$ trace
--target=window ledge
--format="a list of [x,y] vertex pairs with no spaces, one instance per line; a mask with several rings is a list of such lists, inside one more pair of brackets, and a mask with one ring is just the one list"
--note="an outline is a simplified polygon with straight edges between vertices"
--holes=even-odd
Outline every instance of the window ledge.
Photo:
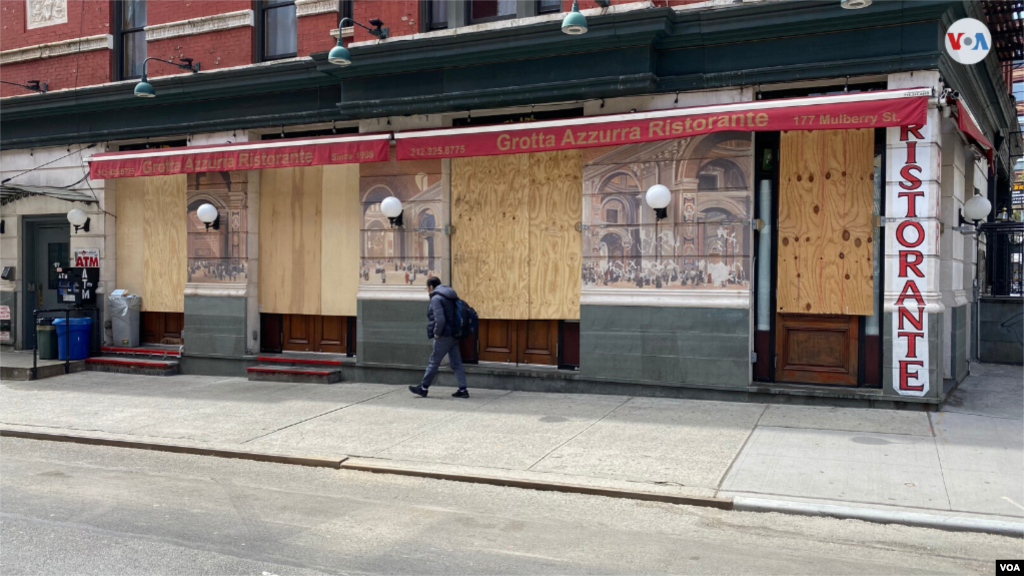
[[[439,38],[450,36],[484,32],[557,21],[561,21],[565,17],[565,12],[556,12],[526,18],[502,20],[491,22],[438,30],[410,35],[397,36],[381,40],[371,40],[359,42],[353,42],[349,47],[367,46],[412,40]],[[612,5],[607,8],[594,8],[579,11],[587,17],[632,12],[656,7],[651,0],[644,0],[630,3]]]
[[340,3],[336,0],[295,0],[296,12],[297,17],[311,16],[333,12],[338,12]]
[[[351,26],[340,29],[340,33],[343,38],[349,38],[354,37],[354,26]],[[333,29],[330,31],[330,35],[335,38],[339,38],[339,29]]]
[[113,36],[109,34],[103,34],[87,37],[77,38],[50,43],[27,46],[0,52],[0,65],[55,57],[102,49],[113,49]]
[[185,36],[189,36],[254,25],[254,14],[252,9],[233,12],[147,26],[144,28],[147,42]]

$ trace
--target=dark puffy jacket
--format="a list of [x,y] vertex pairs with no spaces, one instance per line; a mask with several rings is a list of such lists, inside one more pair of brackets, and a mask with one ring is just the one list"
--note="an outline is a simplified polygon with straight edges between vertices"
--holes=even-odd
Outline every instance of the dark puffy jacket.
[[427,315],[428,321],[427,330],[428,338],[433,338],[441,336],[452,336],[452,331],[449,325],[449,319],[454,318],[456,302],[458,297],[454,289],[445,285],[438,285],[431,294]]

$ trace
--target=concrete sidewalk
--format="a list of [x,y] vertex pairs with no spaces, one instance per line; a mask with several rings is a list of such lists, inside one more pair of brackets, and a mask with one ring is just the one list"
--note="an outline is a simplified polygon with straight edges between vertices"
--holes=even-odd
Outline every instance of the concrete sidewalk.
[[333,458],[435,474],[464,474],[696,497],[749,497],[1020,522],[1024,516],[1024,386],[1020,367],[973,365],[973,374],[938,413],[626,397],[472,390],[468,401],[450,398],[451,389],[434,388],[425,400],[408,393],[404,386],[358,383],[327,386],[261,382],[201,376],[153,377],[87,372],[30,382],[3,382],[0,386],[0,427],[9,430],[76,434],[109,439],[178,444],[292,456]]

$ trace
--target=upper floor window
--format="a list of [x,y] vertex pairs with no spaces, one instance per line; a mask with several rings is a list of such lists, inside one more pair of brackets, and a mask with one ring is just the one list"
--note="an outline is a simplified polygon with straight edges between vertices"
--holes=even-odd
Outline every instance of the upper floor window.
[[537,13],[541,14],[558,12],[562,12],[562,4],[561,0],[537,0]]
[[424,17],[426,24],[426,29],[429,30],[443,29],[448,27],[449,21],[449,0],[428,0],[425,4],[425,12]]
[[297,23],[296,8],[294,0],[257,0],[258,16],[258,23],[261,29],[258,37],[260,41],[259,54],[262,61],[293,57],[297,55]]
[[147,21],[147,11],[146,0],[125,0],[115,3],[118,12],[115,21],[117,25],[117,41],[119,68],[119,75],[121,79],[127,79],[139,77],[143,74],[143,65],[147,55],[147,48],[145,28]]
[[480,23],[515,18],[517,14],[517,4],[516,0],[470,0],[468,3],[469,19],[471,24],[475,24]]

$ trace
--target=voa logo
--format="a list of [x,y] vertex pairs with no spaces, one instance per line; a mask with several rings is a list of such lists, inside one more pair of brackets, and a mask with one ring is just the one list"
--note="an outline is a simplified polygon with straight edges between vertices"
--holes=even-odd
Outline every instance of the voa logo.
[[956,61],[962,64],[974,64],[981,61],[988,55],[992,41],[991,35],[985,24],[975,19],[966,18],[957,21],[946,31],[945,46],[948,54]]

